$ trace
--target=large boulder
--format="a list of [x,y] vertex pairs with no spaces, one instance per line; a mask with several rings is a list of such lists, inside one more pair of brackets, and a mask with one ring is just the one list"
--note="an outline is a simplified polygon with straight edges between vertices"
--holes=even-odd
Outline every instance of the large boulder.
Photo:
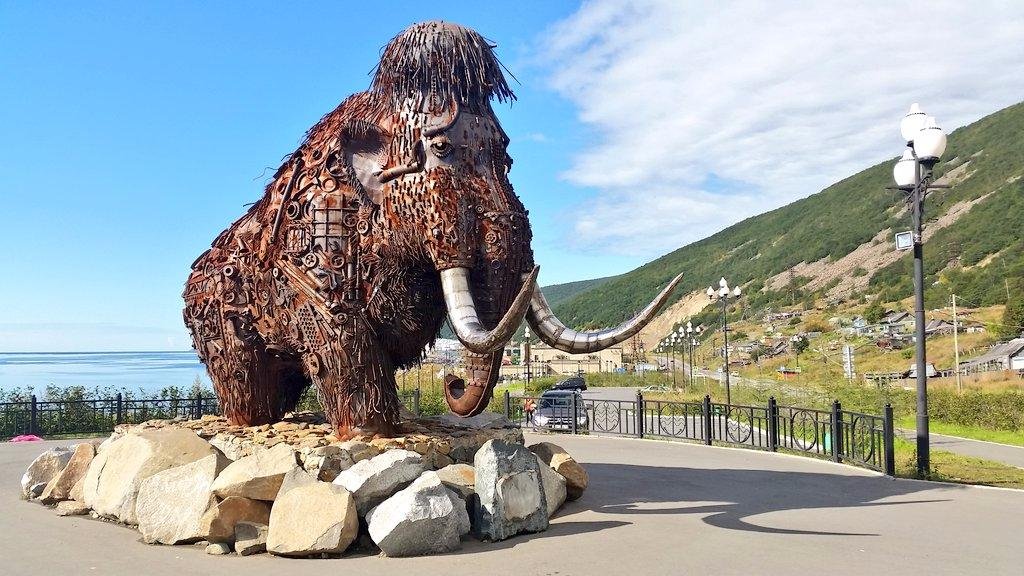
[[137,524],[136,503],[139,490],[144,480],[159,472],[217,454],[217,450],[191,431],[172,428],[163,428],[154,430],[131,431],[112,442],[93,459],[83,481],[83,492],[84,502],[100,515],[117,519],[128,524]]
[[200,532],[207,541],[214,543],[231,543],[235,536],[235,527],[238,523],[243,521],[261,524],[269,523],[271,508],[268,502],[233,496],[224,499],[209,509],[200,521]]
[[218,452],[196,461],[159,472],[145,479],[141,484],[136,504],[136,513],[139,529],[145,542],[152,543],[173,544],[197,541],[206,538],[202,520],[203,516],[216,501],[211,488],[215,478],[228,463],[228,459]]
[[494,541],[503,540],[521,532],[538,532],[547,529],[549,518],[538,459],[522,445],[512,444],[496,439],[485,443],[474,456],[475,488],[478,500],[474,510],[474,527],[478,538]]
[[72,490],[77,482],[83,479],[95,455],[95,446],[90,443],[81,443],[74,446],[72,455],[66,465],[48,483],[40,496],[40,501],[46,504],[51,504],[70,499]]
[[335,479],[333,483],[344,488],[352,494],[360,515],[364,515],[372,508],[385,500],[417,478],[424,470],[421,455],[411,451],[397,449],[391,450],[367,460],[358,462],[348,469],[341,472]]
[[529,450],[536,454],[538,458],[566,479],[567,499],[571,501],[579,498],[587,488],[589,481],[588,475],[584,467],[577,462],[564,449],[557,445],[549,442],[541,442],[529,446]]
[[311,474],[317,479],[328,482],[333,481],[341,471],[346,470],[354,464],[351,453],[337,444],[314,448],[304,459],[302,463],[304,470]]
[[547,510],[549,518],[563,505],[567,498],[567,486],[565,478],[556,472],[538,458],[538,466],[544,491]]
[[294,488],[301,486],[315,483],[318,480],[311,474],[300,467],[296,467],[284,475],[281,486],[274,500],[275,501]]
[[373,509],[367,516],[370,537],[386,555],[393,557],[423,555],[453,551],[461,546],[461,537],[470,531],[470,522],[464,501],[444,485],[436,472],[427,471],[407,487],[398,492]]
[[266,548],[272,554],[287,556],[305,556],[326,553],[341,553],[354,541],[358,534],[359,522],[355,502],[351,494],[341,486],[322,482],[317,482],[290,490],[274,503],[270,517]]
[[47,450],[38,456],[29,466],[21,479],[21,494],[23,498],[28,499],[40,496],[49,482],[63,470],[72,457],[73,452],[68,447],[55,447]]
[[298,466],[295,451],[286,444],[278,444],[273,447],[239,459],[227,466],[214,482],[213,489],[216,494],[221,497],[237,496],[246,498],[271,501],[275,499],[279,491],[285,474]]

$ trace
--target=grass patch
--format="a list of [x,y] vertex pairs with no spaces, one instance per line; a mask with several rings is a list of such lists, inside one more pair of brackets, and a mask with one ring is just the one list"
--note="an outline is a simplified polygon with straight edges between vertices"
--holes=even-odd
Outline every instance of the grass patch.
[[[1024,469],[1019,468],[988,460],[955,454],[949,452],[932,450],[930,455],[932,472],[925,480],[943,481],[966,484],[991,486],[1009,488],[1024,489]],[[916,448],[912,443],[896,438],[896,472],[898,477],[921,479],[916,470]]]
[[[933,420],[929,421],[929,430],[934,433],[1012,445],[1024,447],[1024,432],[1018,431],[995,430],[973,426],[962,425]],[[916,427],[915,418],[910,416],[897,419],[896,426],[911,429]]]

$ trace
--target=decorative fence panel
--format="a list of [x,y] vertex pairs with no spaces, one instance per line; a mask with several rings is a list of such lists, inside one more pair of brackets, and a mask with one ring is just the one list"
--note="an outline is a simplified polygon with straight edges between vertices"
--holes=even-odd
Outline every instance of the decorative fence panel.
[[701,403],[646,400],[639,391],[635,400],[608,400],[585,398],[578,394],[556,397],[511,397],[507,391],[504,399],[505,415],[516,425],[548,431],[675,439],[725,444],[767,451],[784,450],[862,466],[895,475],[892,408],[888,404],[882,416],[846,411],[836,401],[830,411],[778,405],[773,397],[765,406],[735,405],[712,402],[708,396]]

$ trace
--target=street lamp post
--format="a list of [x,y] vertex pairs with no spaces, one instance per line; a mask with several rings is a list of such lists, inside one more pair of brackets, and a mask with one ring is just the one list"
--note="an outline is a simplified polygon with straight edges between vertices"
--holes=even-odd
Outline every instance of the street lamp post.
[[930,469],[930,444],[927,399],[927,373],[924,299],[923,236],[924,200],[929,190],[948,186],[932,184],[933,169],[945,150],[947,141],[946,136],[933,117],[927,116],[915,102],[900,124],[900,131],[907,148],[893,170],[893,176],[898,188],[904,193],[911,212],[914,266],[915,328],[917,403],[916,427],[917,459],[917,468],[919,475],[926,475]]
[[676,354],[677,338],[674,332],[669,339],[669,345],[671,352],[672,357],[671,366],[673,386],[673,389],[675,389],[677,385],[676,378]]
[[741,294],[741,289],[737,286],[731,291],[725,278],[721,277],[719,284],[719,288],[717,291],[712,287],[708,287],[707,292],[709,299],[714,300],[716,296],[722,305],[723,324],[724,356],[724,371],[726,390],[726,404],[731,406],[731,392],[730,381],[728,332],[727,317],[727,305],[729,297],[738,298]]
[[529,327],[525,327],[524,332],[524,349],[525,363],[524,361],[525,369],[525,392],[529,394],[531,375],[531,362],[530,339],[530,332]]
[[685,329],[685,334],[683,335],[684,347],[688,349],[688,365],[689,383],[691,386],[695,384],[694,371],[694,357],[696,342],[694,335],[699,335],[702,331],[701,327],[694,328],[689,320]]

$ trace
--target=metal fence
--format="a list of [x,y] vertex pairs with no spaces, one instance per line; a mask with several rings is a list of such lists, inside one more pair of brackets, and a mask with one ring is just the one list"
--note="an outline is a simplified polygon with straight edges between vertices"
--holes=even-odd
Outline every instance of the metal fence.
[[[33,434],[43,437],[109,433],[119,424],[135,424],[154,419],[197,419],[204,415],[221,413],[217,397],[200,395],[184,398],[161,398],[143,399],[125,398],[119,393],[114,397],[105,399],[40,401],[33,395],[29,401],[19,402],[0,402],[0,440],[24,434]],[[420,390],[400,394],[400,400],[415,416],[420,414]]]
[[0,402],[0,439],[25,434],[33,434],[46,437],[53,436],[110,432],[118,424],[143,422],[151,419],[198,418],[203,415],[220,413],[217,398],[198,395],[186,398],[126,399],[119,393],[114,398],[85,400],[38,401],[34,394],[28,402]]
[[772,397],[765,406],[735,405],[712,402],[709,395],[700,402],[680,402],[645,399],[639,390],[635,400],[605,400],[585,398],[577,394],[560,397],[513,397],[505,392],[504,411],[509,420],[523,427],[570,433],[587,433],[700,441],[709,445],[717,443],[770,451],[780,450],[826,458],[878,470],[890,475],[895,475],[893,413],[889,404],[881,416],[843,410],[838,400],[829,411],[780,405]]

